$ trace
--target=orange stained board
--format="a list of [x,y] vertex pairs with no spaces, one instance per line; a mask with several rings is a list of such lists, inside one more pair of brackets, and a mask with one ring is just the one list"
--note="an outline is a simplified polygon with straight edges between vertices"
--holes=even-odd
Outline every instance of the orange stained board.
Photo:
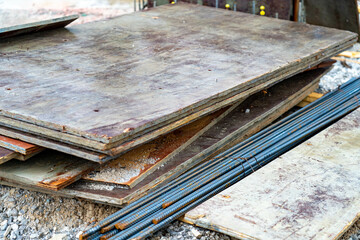
[[26,155],[35,152],[36,152],[43,148],[26,142],[25,142],[15,139],[0,135],[0,146],[7,149],[17,152],[22,153],[20,154]]

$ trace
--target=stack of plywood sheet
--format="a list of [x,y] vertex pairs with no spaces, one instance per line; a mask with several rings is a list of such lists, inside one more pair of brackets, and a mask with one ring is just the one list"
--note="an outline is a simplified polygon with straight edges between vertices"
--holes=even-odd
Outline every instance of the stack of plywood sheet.
[[273,121],[302,100],[317,87],[318,80],[327,70],[322,68],[306,71],[347,48],[357,41],[357,35],[349,32],[211,8],[181,3],[126,15],[113,19],[1,40],[0,77],[0,134],[5,137],[35,145],[39,152],[45,148],[50,149],[23,162],[12,160],[11,151],[22,154],[19,147],[9,148],[9,141],[1,145],[4,149],[4,163],[0,165],[0,179],[2,183],[46,191],[58,190],[59,195],[76,196],[119,205],[128,203],[198,163],[254,133]]

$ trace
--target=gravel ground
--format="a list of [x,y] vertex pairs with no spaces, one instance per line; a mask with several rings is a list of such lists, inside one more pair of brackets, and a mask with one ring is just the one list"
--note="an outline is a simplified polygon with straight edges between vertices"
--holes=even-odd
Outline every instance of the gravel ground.
[[[0,240],[11,239],[48,239],[59,240],[76,239],[79,232],[91,224],[100,220],[118,210],[118,208],[97,204],[82,200],[64,198],[0,185]],[[227,240],[232,238],[225,235],[189,225],[176,221],[168,227],[158,232],[148,239],[154,240],[193,239],[222,239]],[[333,70],[321,79],[320,90],[324,92],[334,89],[340,84],[356,76],[360,76],[360,65],[352,63],[342,64],[337,62]],[[360,219],[343,235],[342,240],[360,240]],[[360,50],[360,45],[356,44],[352,50]]]
[[[118,208],[94,203],[83,200],[71,199],[15,188],[0,185],[0,240],[11,239],[11,240],[40,239],[66,240],[77,239],[80,232],[95,223],[101,220],[107,216],[119,210]],[[165,229],[158,232],[152,237],[147,239],[155,240],[176,239],[226,240],[230,240],[231,238],[223,234],[207,230],[176,221]]]

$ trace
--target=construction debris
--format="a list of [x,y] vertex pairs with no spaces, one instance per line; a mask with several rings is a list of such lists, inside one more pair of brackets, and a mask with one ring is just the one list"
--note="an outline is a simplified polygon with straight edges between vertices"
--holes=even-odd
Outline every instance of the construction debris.
[[[327,125],[357,107],[358,81],[354,80],[333,93],[323,96],[308,97],[316,89],[320,78],[327,73],[334,62],[327,60],[350,46],[357,40],[357,35],[349,32],[283,21],[188,4],[179,3],[100,22],[67,28],[33,33],[28,35],[12,37],[10,41],[2,41],[1,53],[4,57],[0,62],[5,68],[0,71],[1,96],[0,107],[0,183],[68,197],[82,198],[119,206],[129,205],[119,212],[125,214],[120,218],[118,213],[78,236],[84,239],[95,233],[97,238],[125,239],[131,236],[143,238],[173,221],[192,208],[251,173]],[[255,134],[307,97],[304,102],[309,105],[259,133]],[[11,218],[9,223],[1,222],[4,234],[12,239],[18,237],[20,228]],[[12,29],[21,29],[20,33],[33,30],[34,24],[9,28],[6,34]],[[67,239],[67,234],[54,231],[52,238]],[[192,229],[188,231],[197,239],[203,236],[202,232]],[[269,6],[260,6],[264,16]],[[245,156],[237,152],[239,147],[246,152]],[[230,199],[225,193],[221,198]],[[299,125],[294,123],[303,118]]]
[[[1,125],[7,127],[0,130],[1,134],[101,163],[109,160],[129,149],[144,143],[209,113],[231,104],[273,84],[313,66],[351,46],[357,39],[357,35],[349,32],[264,18],[241,13],[231,13],[201,6],[181,3],[181,4],[158,7],[145,12],[126,15],[103,22],[97,22],[70,27],[71,31],[60,30],[35,34],[39,36],[31,41],[23,42],[21,37],[3,45],[2,52],[7,58],[0,62],[7,71],[1,73],[1,81],[5,82],[1,104]],[[229,45],[224,35],[231,36],[233,44]],[[227,23],[218,26],[219,31],[212,31],[217,23]],[[155,65],[164,58],[168,59],[160,66]],[[168,40],[165,42],[157,40],[158,36]],[[38,63],[35,64],[34,56],[39,56]],[[11,67],[15,63],[21,72]],[[120,25],[119,33],[113,29]],[[45,115],[43,109],[51,109]],[[194,42],[193,39],[199,39],[200,43]],[[302,45],[311,40],[312,44]],[[293,47],[301,45],[301,50]],[[261,63],[261,70],[256,68]],[[155,15],[160,19],[152,19]],[[67,40],[59,43],[59,39]],[[95,44],[92,39],[99,40]],[[281,52],[287,53],[280,57]],[[106,78],[106,84],[101,82]],[[186,19],[188,24],[182,23]]]

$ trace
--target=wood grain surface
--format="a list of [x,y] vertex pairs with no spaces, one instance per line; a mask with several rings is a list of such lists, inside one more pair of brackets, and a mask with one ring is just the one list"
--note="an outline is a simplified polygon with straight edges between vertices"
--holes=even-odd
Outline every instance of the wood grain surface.
[[[64,135],[79,136],[83,139],[94,141],[94,148],[102,149],[102,144],[114,143],[118,144],[168,124],[244,91],[266,82],[272,84],[291,76],[312,66],[352,45],[356,41],[357,35],[349,32],[229,11],[182,3],[155,8],[145,12],[138,12],[113,19],[22,36],[1,42],[0,75],[0,107],[2,116],[56,131]],[[63,137],[49,136],[41,129],[33,133],[63,141]],[[70,142],[87,145],[88,141]],[[224,106],[220,104],[214,111]]]
[[16,157],[21,154],[14,151],[1,147],[0,148],[0,164],[4,163]]
[[0,165],[0,179],[4,179],[11,182],[19,182],[27,185],[50,189],[51,190],[58,190],[69,185],[79,179],[85,174],[95,168],[97,164],[69,155],[58,152],[47,150],[31,158],[24,162],[22,161],[13,160]]

